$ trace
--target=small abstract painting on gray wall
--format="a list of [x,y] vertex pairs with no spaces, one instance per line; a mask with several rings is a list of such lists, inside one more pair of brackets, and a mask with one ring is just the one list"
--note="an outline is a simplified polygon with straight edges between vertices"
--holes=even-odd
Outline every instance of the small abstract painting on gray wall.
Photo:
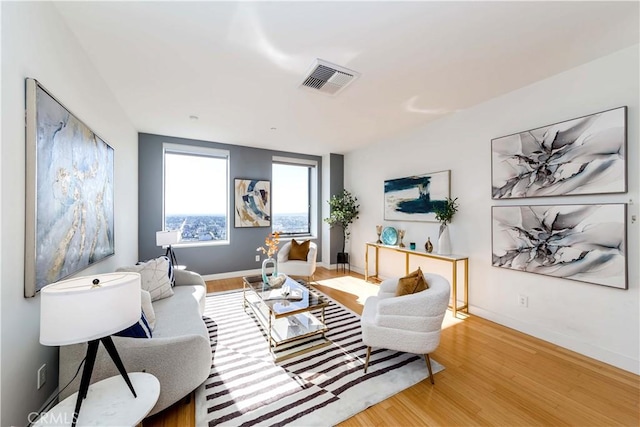
[[626,238],[626,204],[595,204],[589,205],[525,206],[493,206],[492,211],[492,262],[493,266],[575,280],[623,289],[627,289]]
[[266,180],[242,179],[235,179],[235,227],[266,227],[271,226],[271,200],[270,181]]
[[114,150],[105,142],[32,79],[27,79],[27,126],[26,131],[27,161],[25,269],[25,296],[31,297],[44,286],[73,274],[115,253],[114,232]]
[[446,198],[450,196],[450,170],[384,181],[384,220],[435,221],[435,208],[446,204]]
[[620,193],[626,192],[626,106],[615,109],[499,138],[492,140],[492,199],[500,199],[587,194]]

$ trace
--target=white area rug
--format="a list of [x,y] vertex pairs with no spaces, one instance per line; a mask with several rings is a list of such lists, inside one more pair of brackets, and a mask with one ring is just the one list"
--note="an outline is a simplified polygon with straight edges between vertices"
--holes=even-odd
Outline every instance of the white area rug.
[[[214,354],[210,377],[196,391],[196,426],[214,425],[243,426],[261,425],[332,426],[385,399],[427,378],[428,374],[424,358],[417,355],[373,348],[367,374],[362,373],[366,349],[361,340],[359,316],[331,299],[325,313],[326,321],[330,331],[327,335],[333,344],[278,363],[273,363],[264,334],[249,311],[245,313],[242,303],[242,290],[225,293],[207,295],[207,303],[204,317],[210,333]],[[434,374],[445,368],[432,360]]]

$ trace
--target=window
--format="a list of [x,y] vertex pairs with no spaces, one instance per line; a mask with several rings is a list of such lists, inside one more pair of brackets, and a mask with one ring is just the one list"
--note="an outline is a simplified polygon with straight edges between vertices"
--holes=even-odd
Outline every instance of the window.
[[228,151],[198,147],[164,144],[164,230],[181,230],[183,243],[209,243],[219,241],[228,241],[228,187]]
[[282,159],[274,158],[272,169],[272,230],[280,231],[282,235],[310,235],[314,225],[314,216],[312,215],[314,203],[316,172],[315,162],[311,162],[294,159]]

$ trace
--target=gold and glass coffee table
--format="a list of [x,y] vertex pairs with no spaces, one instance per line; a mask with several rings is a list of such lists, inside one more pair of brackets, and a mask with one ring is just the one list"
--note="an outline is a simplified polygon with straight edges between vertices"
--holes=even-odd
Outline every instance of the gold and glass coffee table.
[[325,335],[328,329],[325,323],[324,312],[329,303],[327,299],[309,287],[288,277],[282,287],[274,288],[264,284],[261,276],[243,277],[243,302],[245,310],[250,308],[265,332],[271,353],[275,361],[280,361],[331,344]]

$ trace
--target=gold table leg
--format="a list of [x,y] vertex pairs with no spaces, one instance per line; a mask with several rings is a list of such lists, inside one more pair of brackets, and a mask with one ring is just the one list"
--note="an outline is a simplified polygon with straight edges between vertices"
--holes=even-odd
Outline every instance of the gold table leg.
[[367,243],[365,246],[365,281],[368,281],[369,276],[368,272],[369,264],[369,246]]
[[406,253],[405,266],[405,275],[408,275],[409,273],[409,253]]
[[452,283],[453,301],[453,305],[452,309],[454,318],[457,317],[457,263],[458,262],[454,261],[452,263],[453,267],[452,272]]
[[465,272],[464,279],[464,298],[465,296],[464,302],[466,306],[466,312],[469,313],[469,305],[468,288],[469,274],[468,263],[468,259],[464,259],[464,268]]

